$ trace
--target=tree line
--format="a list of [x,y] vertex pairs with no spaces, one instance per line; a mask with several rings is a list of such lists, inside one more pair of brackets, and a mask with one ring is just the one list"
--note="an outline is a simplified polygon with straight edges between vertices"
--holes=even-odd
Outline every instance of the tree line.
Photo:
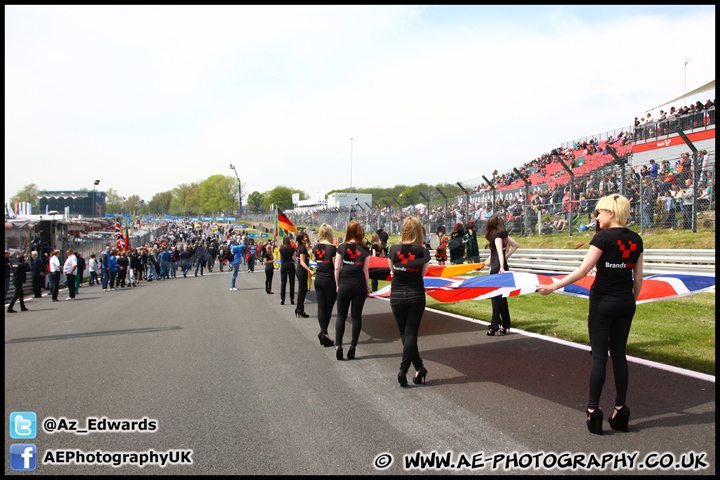
[[[230,176],[217,174],[211,176],[204,180],[181,184],[168,191],[157,193],[148,202],[136,194],[124,196],[112,188],[105,190],[106,211],[110,213],[190,215],[210,215],[214,214],[235,215],[238,211],[238,180]],[[458,186],[444,183],[433,186],[423,183],[414,186],[398,185],[391,187],[354,188],[352,192],[368,194],[372,194],[374,206],[378,205],[382,207],[399,205],[406,206],[421,203],[427,203],[423,196],[435,204],[443,202],[439,189],[450,199],[463,193]],[[252,191],[243,200],[243,210],[251,212],[264,212],[272,210],[276,206],[285,211],[293,208],[292,196],[297,193],[301,201],[310,198],[304,191],[285,186],[277,186],[266,192]],[[11,197],[11,201],[30,202],[34,212],[39,212],[39,187],[34,183],[26,186]],[[327,193],[349,192],[349,189],[336,189]],[[242,191],[246,192],[246,184],[242,182]]]

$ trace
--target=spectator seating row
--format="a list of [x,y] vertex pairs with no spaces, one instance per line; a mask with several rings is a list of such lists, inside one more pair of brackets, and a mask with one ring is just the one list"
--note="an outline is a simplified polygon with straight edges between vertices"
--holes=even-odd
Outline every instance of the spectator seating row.
[[[577,166],[573,169],[573,174],[577,177],[586,175],[612,162],[613,158],[612,155],[602,153],[606,145],[606,141],[602,141],[598,143],[598,151],[593,154],[587,154],[587,149],[577,149],[572,152],[575,158],[585,157],[585,164]],[[560,162],[556,161],[546,165],[544,170],[528,175],[528,179],[532,185],[546,184],[550,187],[557,185],[564,185],[569,182],[570,176],[565,170]],[[616,150],[617,156],[621,157],[632,152],[633,143],[626,145],[612,145]],[[513,189],[525,186],[521,178],[507,185],[496,188],[498,190]]]

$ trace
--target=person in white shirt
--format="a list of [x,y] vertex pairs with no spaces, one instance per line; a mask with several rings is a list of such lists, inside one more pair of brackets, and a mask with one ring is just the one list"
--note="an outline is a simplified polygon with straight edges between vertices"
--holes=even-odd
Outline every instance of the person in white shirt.
[[66,276],[68,286],[69,296],[66,300],[75,300],[75,279],[77,267],[77,259],[72,249],[67,249],[67,257],[63,268],[63,272]]
[[710,157],[706,150],[702,150],[700,153],[701,173],[701,183],[708,183],[711,177],[710,172],[709,157]]
[[50,268],[50,272],[52,283],[51,289],[53,302],[59,301],[57,297],[58,297],[59,286],[61,273],[61,265],[58,256],[60,252],[59,250],[54,250],[50,259],[49,264]]

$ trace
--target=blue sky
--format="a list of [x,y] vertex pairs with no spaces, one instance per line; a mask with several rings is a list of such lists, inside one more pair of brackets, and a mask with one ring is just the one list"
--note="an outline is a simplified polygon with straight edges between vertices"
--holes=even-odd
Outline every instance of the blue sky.
[[[6,200],[30,182],[48,190],[91,189],[96,178],[102,191],[112,187],[123,196],[137,194],[148,201],[156,193],[217,174],[233,175],[228,164],[235,164],[248,193],[283,185],[301,189],[310,195],[350,185],[351,143],[353,188],[405,184],[473,181],[495,170],[508,171],[572,139],[626,126],[648,109],[683,93],[715,79],[715,6],[607,6],[6,6],[5,177]],[[714,91],[688,101],[716,97]]]

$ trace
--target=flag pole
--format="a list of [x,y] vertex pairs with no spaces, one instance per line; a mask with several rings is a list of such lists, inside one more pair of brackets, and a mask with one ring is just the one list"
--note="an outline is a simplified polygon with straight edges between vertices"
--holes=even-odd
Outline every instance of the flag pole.
[[130,251],[130,242],[129,229],[128,231],[129,225],[129,219],[126,218],[126,224],[125,228],[126,238],[126,251]]

